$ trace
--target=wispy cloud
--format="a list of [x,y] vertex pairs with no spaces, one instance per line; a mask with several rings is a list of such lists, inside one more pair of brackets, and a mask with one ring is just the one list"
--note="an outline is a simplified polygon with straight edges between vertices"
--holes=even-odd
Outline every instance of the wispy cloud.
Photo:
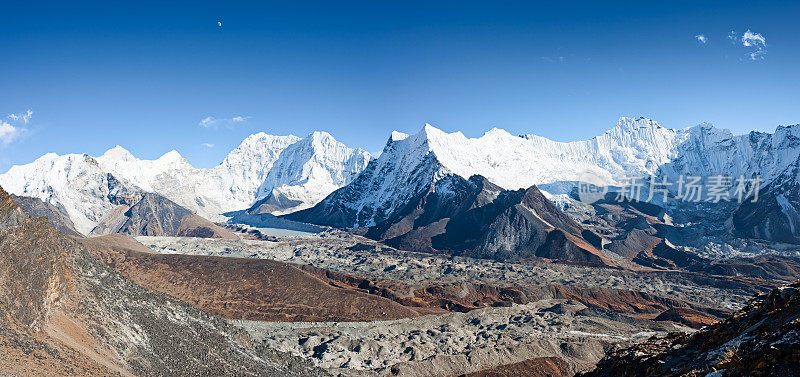
[[705,44],[709,41],[708,40],[706,36],[702,34],[697,34],[699,35],[695,35],[696,40],[700,43]]
[[750,51],[745,55],[751,60],[763,60],[767,52],[766,45],[766,39],[761,33],[754,33],[749,29],[740,35],[735,31],[731,31],[728,35],[728,39],[735,44],[750,49]]
[[201,145],[204,147],[209,148],[213,148],[214,146],[214,144],[208,143],[202,143]]
[[28,109],[27,111],[23,113],[15,114],[13,113],[8,115],[8,118],[14,121],[22,120],[24,124],[30,123],[29,122],[33,114],[32,110]]
[[7,117],[10,121],[0,120],[0,145],[5,146],[19,139],[28,134],[29,130],[26,125],[30,122],[33,114],[32,110],[27,110],[26,112],[17,114],[12,113]]
[[202,119],[198,124],[198,125],[204,128],[216,128],[220,126],[232,126],[236,124],[245,122],[252,117],[246,116],[234,116],[230,118],[218,118],[210,116]]
[[755,50],[749,53],[750,59],[753,60],[763,59],[766,52],[766,39],[762,35],[758,33],[754,33],[748,29],[743,35],[741,39],[743,46],[748,47],[755,48]]

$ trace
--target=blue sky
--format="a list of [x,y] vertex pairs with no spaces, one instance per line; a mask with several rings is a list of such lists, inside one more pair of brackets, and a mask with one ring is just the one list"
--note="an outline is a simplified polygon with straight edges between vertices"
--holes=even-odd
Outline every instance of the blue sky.
[[[800,3],[717,1],[558,2],[372,1],[324,2],[96,2],[3,1],[0,5],[0,115],[0,170],[33,160],[46,152],[99,154],[119,143],[141,158],[154,158],[175,148],[197,167],[213,167],[246,136],[257,131],[302,136],[314,130],[326,130],[345,143],[372,151],[380,150],[392,130],[415,132],[428,122],[442,129],[477,136],[495,126],[515,134],[532,133],[563,141],[589,138],[613,126],[619,116],[648,116],[668,127],[681,128],[707,121],[741,134],[754,129],[772,132],[778,124],[800,124],[800,25]],[[27,124],[21,115],[31,109]]]

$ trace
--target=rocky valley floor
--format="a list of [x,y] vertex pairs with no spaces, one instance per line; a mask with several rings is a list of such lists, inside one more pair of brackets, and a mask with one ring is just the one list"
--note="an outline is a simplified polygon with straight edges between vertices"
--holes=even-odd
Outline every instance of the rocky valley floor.
[[538,365],[552,357],[565,362],[558,369],[564,376],[588,370],[610,350],[674,331],[688,332],[726,317],[754,295],[780,285],[782,281],[749,277],[726,277],[674,271],[641,270],[637,271],[569,265],[542,260],[514,263],[426,254],[403,252],[361,237],[338,231],[328,231],[315,236],[233,240],[172,237],[136,237],[139,242],[157,253],[241,258],[287,262],[334,287],[392,301],[411,312],[389,320],[357,319],[377,316],[366,312],[344,322],[336,318],[322,322],[310,322],[299,319],[246,320],[248,315],[226,317],[229,322],[243,328],[258,342],[274,350],[303,358],[335,375],[376,375],[443,376],[477,373],[507,366]]

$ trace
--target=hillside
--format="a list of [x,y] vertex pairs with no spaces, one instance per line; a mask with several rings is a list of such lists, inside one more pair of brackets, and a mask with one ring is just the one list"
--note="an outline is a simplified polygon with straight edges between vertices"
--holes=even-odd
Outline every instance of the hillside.
[[0,360],[5,370],[14,373],[51,373],[67,375],[82,371],[87,374],[160,375],[240,375],[244,376],[307,375],[314,374],[296,361],[267,350],[251,348],[242,333],[224,322],[193,307],[159,293],[152,292],[130,282],[117,273],[93,259],[79,243],[57,232],[45,218],[32,218],[24,214],[7,193],[0,188],[0,287],[0,321],[3,325],[0,332]]

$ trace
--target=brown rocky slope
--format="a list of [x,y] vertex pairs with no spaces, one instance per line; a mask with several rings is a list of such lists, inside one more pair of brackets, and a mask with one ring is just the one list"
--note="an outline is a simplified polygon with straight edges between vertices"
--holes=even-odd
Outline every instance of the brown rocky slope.
[[95,257],[141,286],[170,295],[223,318],[266,321],[370,321],[417,317],[418,312],[386,298],[352,289],[336,287],[291,264],[264,259],[205,256],[154,253],[128,236],[117,234],[80,240]]
[[143,376],[214,375],[266,376],[285,375],[321,375],[300,361],[251,344],[247,335],[217,318],[161,293],[149,291],[131,282],[96,260],[76,241],[57,232],[45,218],[33,218],[25,215],[7,193],[0,188],[0,352],[0,365],[5,372],[21,375],[139,375]]

